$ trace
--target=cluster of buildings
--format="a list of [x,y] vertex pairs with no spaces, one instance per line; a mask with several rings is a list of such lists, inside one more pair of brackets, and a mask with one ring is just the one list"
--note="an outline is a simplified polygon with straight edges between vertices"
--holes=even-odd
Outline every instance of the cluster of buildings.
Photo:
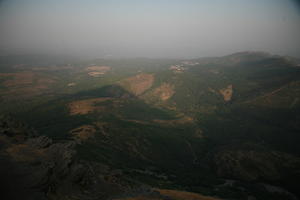
[[173,65],[172,65],[168,68],[173,71],[175,73],[182,73],[187,69],[189,68],[186,66],[194,66],[199,64],[198,62],[188,61],[182,61],[181,64]]

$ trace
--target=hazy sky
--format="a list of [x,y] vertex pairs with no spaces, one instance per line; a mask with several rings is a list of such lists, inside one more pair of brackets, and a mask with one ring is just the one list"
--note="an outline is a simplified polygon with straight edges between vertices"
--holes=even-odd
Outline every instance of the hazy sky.
[[114,56],[119,57],[192,57],[218,56],[240,51],[264,51],[284,55],[300,56],[300,7],[297,1],[287,0],[0,0],[0,53],[56,53],[80,55],[88,55],[92,57]]

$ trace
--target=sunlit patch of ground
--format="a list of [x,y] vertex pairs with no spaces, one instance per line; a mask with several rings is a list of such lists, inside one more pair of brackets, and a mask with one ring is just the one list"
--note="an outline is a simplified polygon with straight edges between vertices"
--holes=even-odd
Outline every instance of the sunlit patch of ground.
[[233,91],[233,87],[232,85],[228,85],[227,88],[224,88],[218,91],[223,95],[224,101],[230,101],[232,99]]
[[4,82],[4,86],[8,87],[24,86],[30,84],[32,84],[34,80],[34,73],[29,71],[28,72],[24,71],[26,72],[10,73],[11,79]]
[[188,192],[183,191],[173,190],[157,189],[157,190],[161,195],[170,197],[171,199],[178,200],[220,200],[220,199],[213,197],[205,196],[200,194]]
[[74,101],[68,104],[69,111],[70,115],[82,115],[90,113],[95,111],[99,111],[105,109],[103,106],[98,106],[94,104],[103,102],[114,99],[112,98],[93,98],[91,99],[90,99]]
[[130,92],[137,96],[138,96],[144,93],[144,92],[152,87],[154,80],[154,76],[155,75],[151,74],[142,73],[135,76],[127,78],[127,79],[121,81],[120,84],[122,86]]
[[16,161],[22,162],[33,161],[38,159],[39,158],[43,157],[44,153],[45,152],[41,149],[37,149],[30,146],[26,144],[15,144],[6,149],[6,153]]
[[148,97],[149,98],[154,98],[158,99],[162,101],[165,101],[169,99],[175,94],[174,85],[172,85],[168,83],[164,83],[162,84],[146,95],[145,94],[146,101]]
[[76,86],[76,83],[72,82],[70,83],[68,83],[67,86],[70,87]]
[[111,70],[111,67],[107,66],[89,66],[91,67],[87,67],[86,70],[91,71],[102,71],[103,72]]
[[112,69],[110,68],[112,67],[106,66],[92,66],[88,67],[84,70],[89,71],[88,74],[89,75],[93,77],[98,77],[105,74]]
[[96,130],[94,126],[90,125],[83,125],[70,131],[70,133],[75,140],[79,142],[81,142],[89,139],[94,137]]
[[167,120],[161,120],[157,119],[152,121],[155,123],[157,123],[161,125],[170,126],[174,126],[178,125],[189,124],[194,122],[193,118],[192,118],[188,116],[181,116],[177,119]]
[[165,120],[157,119],[152,120],[148,121],[135,119],[125,119],[122,117],[119,118],[123,120],[126,121],[131,122],[139,124],[149,125],[154,124],[158,124],[162,126],[172,126],[188,124],[194,123],[194,122],[193,118],[186,116],[182,116],[176,119]]
[[4,88],[1,92],[1,94],[2,98],[7,99],[11,99],[23,97],[30,97],[41,94],[46,90],[54,83],[57,82],[53,79],[30,71],[22,71],[24,72],[12,73],[0,73],[0,77],[8,77],[9,79],[1,83],[4,87]]
[[174,190],[158,189],[154,189],[155,193],[156,192],[158,193],[154,195],[153,194],[151,195],[143,194],[134,196],[136,197],[132,197],[113,199],[116,200],[166,200],[164,199],[173,200],[222,200],[220,199],[215,197],[205,196],[200,194],[189,192]]
[[89,72],[88,75],[94,77],[99,77],[105,73],[101,72]]

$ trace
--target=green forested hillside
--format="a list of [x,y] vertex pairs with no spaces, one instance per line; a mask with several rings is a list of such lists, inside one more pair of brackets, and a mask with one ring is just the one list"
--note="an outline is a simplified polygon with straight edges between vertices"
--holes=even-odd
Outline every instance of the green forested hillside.
[[[25,63],[8,62],[0,73],[0,95],[1,106],[0,110],[3,115],[10,115],[34,129],[40,135],[47,136],[55,142],[73,142],[76,159],[88,165],[97,176],[105,177],[98,166],[106,166],[110,173],[119,170],[115,184],[119,191],[110,194],[124,193],[141,186],[188,191],[226,199],[246,199],[250,196],[263,200],[270,199],[295,199],[299,194],[296,183],[300,177],[300,135],[300,68],[291,59],[259,52],[243,52],[217,58],[207,58],[188,60],[177,60],[133,59],[80,61],[65,63],[36,65]],[[77,199],[70,196],[62,195],[62,191],[53,191],[51,199],[55,199],[59,193],[63,199]],[[1,152],[11,152],[4,148]],[[110,183],[114,181],[103,178]],[[2,142],[7,140],[1,136]]]

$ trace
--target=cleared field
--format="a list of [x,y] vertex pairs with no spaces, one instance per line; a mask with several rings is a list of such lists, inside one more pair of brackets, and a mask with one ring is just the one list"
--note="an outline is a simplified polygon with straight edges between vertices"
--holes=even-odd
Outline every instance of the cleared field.
[[154,75],[152,74],[147,74],[143,73],[132,77],[130,77],[126,79],[121,81],[120,84],[122,86],[130,92],[137,96],[138,96],[144,93],[144,92],[152,87],[154,80]]
[[88,99],[84,100],[74,101],[68,104],[68,108],[69,108],[70,115],[82,115],[90,113],[97,110],[97,111],[105,109],[106,108],[99,106],[94,105],[97,103],[98,103],[111,100],[114,98],[91,98],[93,99]]

